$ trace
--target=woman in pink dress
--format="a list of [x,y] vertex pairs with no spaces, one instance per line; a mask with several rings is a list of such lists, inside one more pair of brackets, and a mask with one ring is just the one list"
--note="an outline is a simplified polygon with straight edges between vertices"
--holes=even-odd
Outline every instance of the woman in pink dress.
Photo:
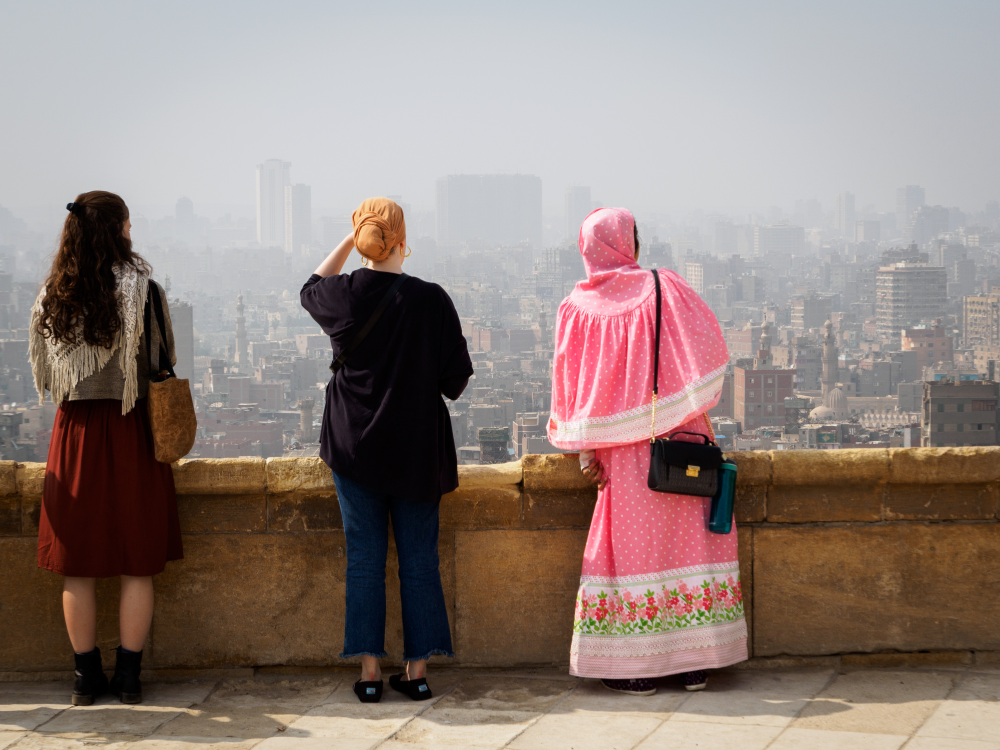
[[712,436],[706,412],[717,403],[729,354],[714,314],[684,280],[669,270],[659,269],[662,303],[658,396],[653,427],[653,369],[656,299],[653,273],[638,266],[639,242],[633,216],[628,210],[603,208],[590,213],[580,229],[579,244],[588,276],[560,306],[557,317],[549,440],[558,448],[580,450],[584,474],[600,488],[583,561],[571,652],[571,675],[601,679],[610,689],[633,694],[652,695],[654,677],[682,673],[688,690],[705,688],[705,669],[724,667],[747,659],[747,635],[739,577],[736,528],[724,536],[707,531],[710,499],[654,492],[647,488],[651,434],[661,437],[683,430]]

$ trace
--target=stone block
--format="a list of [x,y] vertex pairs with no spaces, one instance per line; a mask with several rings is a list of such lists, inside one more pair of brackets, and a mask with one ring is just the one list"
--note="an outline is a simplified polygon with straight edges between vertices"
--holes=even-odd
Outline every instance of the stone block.
[[992,446],[975,447],[948,447],[940,448],[890,449],[891,466],[889,478],[890,482],[904,484],[937,484],[986,483],[1000,481],[1000,447]]
[[587,532],[583,530],[558,530],[536,531],[455,531],[455,568],[462,577],[463,584],[456,589],[455,643],[457,656],[463,665],[502,667],[536,664],[568,663],[574,608]]
[[740,582],[743,598],[744,610],[747,627],[748,637],[747,641],[749,658],[753,658],[753,552],[753,537],[754,529],[750,527],[737,527],[738,541],[738,553],[740,573]]
[[343,530],[343,523],[338,499],[335,491],[322,493],[318,492],[285,492],[271,495],[267,497],[268,530],[273,531],[301,532]]
[[268,493],[279,493],[308,490],[319,490],[329,494],[336,492],[331,470],[322,459],[315,457],[309,458],[268,458],[266,462],[267,488]]
[[886,486],[885,509],[885,520],[982,520],[996,518],[1000,491],[996,483],[984,484],[890,484]]
[[767,509],[767,485],[750,485],[737,483],[734,507],[734,518],[737,523],[761,523],[765,521]]
[[[0,671],[18,671],[73,670],[72,650],[66,633],[61,604],[62,576],[37,568],[37,541],[33,537],[1,537],[0,540],[0,627]],[[118,632],[118,579],[103,579],[98,582],[98,646],[104,651],[113,650],[120,642]]]
[[834,450],[770,451],[773,471],[772,485],[874,484],[887,481],[889,474],[889,452],[884,449],[846,449]]
[[442,528],[459,529],[515,528],[521,526],[521,513],[522,495],[518,484],[495,486],[483,485],[468,487],[463,485],[457,490],[442,497],[440,508],[440,523]]
[[741,451],[726,454],[726,458],[735,462],[738,468],[737,475],[737,486],[750,485],[766,485],[770,483],[772,478],[772,462],[770,453],[763,451]]
[[536,490],[524,492],[524,528],[566,528],[589,529],[597,499],[597,486],[591,485],[586,487],[567,492]]
[[458,467],[460,489],[507,487],[513,485],[519,485],[523,480],[523,469],[520,461],[488,465],[463,465]]
[[16,495],[10,495],[6,496],[0,496],[0,536],[17,536],[21,534],[21,505],[20,498]]
[[906,652],[927,651],[995,650],[1000,648],[1000,599],[985,594],[1000,586],[1000,569],[994,564],[1000,554],[1000,523],[967,523],[959,524],[903,524],[839,527],[757,527],[754,535],[753,612],[755,656],[816,655],[893,650]]
[[248,493],[263,493],[267,491],[267,476],[265,459],[252,457],[221,459],[183,459],[171,465],[177,494],[225,494],[236,495]]
[[18,466],[17,462],[11,461],[0,461],[0,496],[6,496],[18,493],[17,476],[17,470]]
[[43,499],[41,495],[25,495],[20,498],[20,504],[21,512],[20,516],[21,532],[23,536],[37,537],[39,529],[41,511]]
[[182,534],[262,532],[266,530],[266,498],[264,494],[226,495],[177,495],[177,502]]
[[523,471],[525,491],[552,490],[560,491],[589,490],[594,486],[585,479],[580,469],[578,452],[567,454],[527,455],[521,459]]
[[[168,564],[166,571],[156,578],[157,593],[149,668],[232,668],[273,665],[319,666],[346,663],[338,657],[343,645],[345,594],[346,546],[343,533],[336,531],[312,534],[248,534],[193,535],[185,538],[185,560]],[[395,546],[390,542],[386,578],[387,605],[386,648],[393,660],[402,656],[402,628]],[[442,581],[451,619],[454,623],[455,580],[453,535],[443,531],[439,544]]]
[[[884,484],[843,484],[833,481],[829,484],[811,486],[797,485],[780,485],[770,487],[767,498],[767,521],[771,523],[862,522],[876,522],[881,520],[884,489]],[[828,451],[816,451],[823,454]]]
[[43,489],[46,466],[44,463],[21,463],[16,465],[16,489],[19,494],[40,495],[43,493]]

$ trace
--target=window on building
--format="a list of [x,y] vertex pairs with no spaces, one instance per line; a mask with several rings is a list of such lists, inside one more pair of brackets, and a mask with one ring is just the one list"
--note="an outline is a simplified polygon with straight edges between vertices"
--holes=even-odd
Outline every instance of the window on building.
[[939,424],[937,428],[938,433],[939,432],[943,432],[944,430],[944,426],[943,424]]
[[773,396],[773,391],[767,391],[766,394],[767,398],[772,398]]
[[962,424],[958,424],[957,427],[957,431],[961,432],[964,431],[964,425]]
[[983,427],[982,423],[977,425],[977,430],[982,431]]
[[773,382],[773,378],[768,376],[767,381],[768,384],[772,384]]
[[748,397],[750,398],[754,398],[755,396],[755,392],[753,391],[749,391],[748,393]]
[[973,400],[971,408],[972,411],[983,411],[992,412],[996,410],[996,402],[991,400]]
[[945,411],[943,403],[939,403],[937,406],[937,411],[939,412],[943,412]]
[[964,412],[964,408],[965,404],[961,403],[957,404],[957,411],[960,412]]

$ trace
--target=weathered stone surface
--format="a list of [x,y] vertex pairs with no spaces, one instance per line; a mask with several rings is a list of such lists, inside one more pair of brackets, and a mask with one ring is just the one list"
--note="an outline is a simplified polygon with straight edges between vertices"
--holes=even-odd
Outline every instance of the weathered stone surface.
[[0,536],[16,536],[21,534],[21,505],[20,498],[16,495],[0,497]]
[[267,486],[268,493],[280,493],[304,490],[320,490],[326,493],[337,493],[330,468],[318,457],[311,458],[268,458],[266,462]]
[[11,461],[0,461],[0,496],[12,495],[18,493],[17,476],[17,462]]
[[996,483],[986,484],[955,484],[945,485],[891,484],[886,486],[885,507],[885,520],[975,520],[996,518],[1000,492]]
[[25,495],[20,498],[20,515],[21,535],[26,536],[37,537],[39,530],[40,519],[43,500],[42,495]]
[[343,530],[343,523],[338,499],[335,492],[288,492],[269,495],[267,499],[268,511],[268,530],[273,531],[301,532]]
[[898,651],[1000,649],[1000,600],[983,594],[1000,586],[1000,570],[995,563],[1000,555],[1000,523],[964,524],[901,524],[881,526],[756,528],[754,536],[754,653],[758,656],[782,655],[817,655],[894,649]]
[[960,447],[904,449],[890,449],[890,465],[889,482],[903,484],[937,484],[984,483],[1000,481],[1000,447],[985,446],[981,447]]
[[266,498],[263,494],[217,495],[178,495],[177,501],[182,534],[261,532],[266,531]]
[[[37,567],[37,541],[34,537],[0,537],[0,648],[0,671],[18,671],[73,670],[72,652],[66,632],[61,605],[62,577]],[[105,579],[98,582],[98,646],[104,651],[113,650],[120,642],[118,634],[118,579]]]
[[16,490],[19,494],[26,495],[42,495],[43,489],[46,465],[43,463],[21,463],[16,465]]
[[495,666],[568,662],[575,601],[587,532],[582,530],[516,531],[455,531],[455,569],[461,573],[463,584],[456,589],[455,654],[463,664],[481,664]]
[[766,517],[767,501],[767,485],[757,485],[737,484],[734,506],[734,518],[737,523],[763,523]]
[[524,477],[524,488],[526,492],[542,490],[557,490],[563,492],[590,489],[594,486],[584,478],[579,465],[579,453],[568,454],[526,455],[521,460]]
[[[811,486],[795,485],[783,485],[770,487],[767,498],[767,521],[771,523],[804,523],[827,522],[875,522],[881,520],[884,489],[884,484],[841,484],[832,482],[828,484]],[[840,451],[817,451],[817,453],[832,453]]]
[[519,485],[523,480],[523,470],[520,460],[501,464],[485,465],[463,465],[458,467],[460,489],[508,487],[512,485]]
[[525,528],[566,528],[589,529],[597,499],[597,491],[595,485],[570,492],[544,491],[526,491],[524,495],[523,524]]
[[772,484],[776,486],[783,485],[821,485],[829,483],[848,484],[869,484],[885,482],[889,476],[889,452],[884,449],[846,449],[838,450],[770,451],[773,469]]
[[754,529],[750,527],[737,528],[739,565],[740,569],[740,582],[743,598],[744,610],[748,634],[748,656],[753,659],[753,537]]
[[939,651],[937,652],[900,653],[865,653],[845,654],[841,656],[841,662],[844,667],[890,668],[895,667],[958,667],[973,664],[973,656],[971,651]]
[[172,465],[176,490],[178,494],[227,494],[264,493],[267,489],[267,476],[265,459],[253,457],[224,459],[183,459]]
[[769,485],[772,478],[772,462],[770,453],[762,451],[742,451],[725,454],[727,458],[735,462],[738,468],[737,475],[737,486],[741,487],[745,485]]
[[483,484],[470,487],[461,486],[458,490],[443,496],[440,505],[440,523],[442,528],[461,529],[518,528],[521,524],[521,510],[522,496],[518,485],[489,486]]

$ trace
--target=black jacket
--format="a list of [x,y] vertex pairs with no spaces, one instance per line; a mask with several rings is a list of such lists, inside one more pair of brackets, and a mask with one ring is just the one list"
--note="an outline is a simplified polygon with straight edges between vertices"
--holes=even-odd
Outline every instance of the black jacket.
[[[435,501],[458,486],[457,457],[448,409],[441,396],[457,400],[465,389],[473,370],[458,316],[451,299],[440,286],[412,277],[402,286],[373,329],[328,383],[322,427],[320,455],[333,471],[366,486],[399,497],[423,501]],[[331,338],[334,360],[348,345],[398,277],[391,273],[362,269],[329,277],[311,276],[300,292],[302,306]]]

